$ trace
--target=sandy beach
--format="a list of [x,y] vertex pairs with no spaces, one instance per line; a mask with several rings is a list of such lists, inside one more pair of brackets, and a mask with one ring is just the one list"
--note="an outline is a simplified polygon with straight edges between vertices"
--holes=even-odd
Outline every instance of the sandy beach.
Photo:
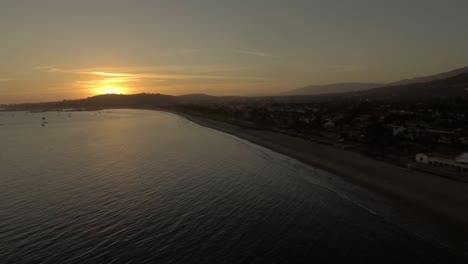
[[[332,173],[343,178],[348,181],[383,196],[395,207],[398,220],[406,225],[411,225],[410,229],[431,230],[439,242],[453,248],[465,252],[468,247],[467,237],[468,231],[468,184],[466,183],[420,172],[413,171],[367,157],[357,153],[336,148],[331,146],[320,144],[275,132],[245,128],[231,124],[200,117],[181,115],[197,124],[227,133],[293,158],[309,165]],[[380,208],[374,208],[378,213]]]

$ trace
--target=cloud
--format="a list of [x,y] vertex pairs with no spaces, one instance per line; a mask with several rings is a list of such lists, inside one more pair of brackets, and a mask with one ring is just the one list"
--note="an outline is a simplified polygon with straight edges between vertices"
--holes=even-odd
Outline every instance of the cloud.
[[43,70],[49,70],[54,68],[56,66],[50,65],[44,65],[42,66],[37,66],[33,67],[33,70],[40,70],[38,71]]
[[259,57],[272,57],[274,56],[270,54],[265,52],[259,51],[242,50],[238,49],[237,49],[232,50],[232,51],[239,54],[248,55]]
[[159,55],[169,57],[182,56],[189,55],[198,53],[201,51],[197,49],[188,48],[179,49],[179,50],[163,53]]
[[349,72],[360,71],[361,69],[361,67],[357,65],[329,65],[326,67],[336,72]]
[[[144,83],[151,83],[187,81],[210,82],[219,80],[228,81],[267,81],[267,79],[251,76],[241,74],[238,72],[240,68],[233,67],[209,66],[194,67],[174,66],[167,67],[161,66],[148,66],[144,67],[100,68],[63,69],[55,67],[44,67],[41,69],[51,73],[60,74],[70,74],[84,76],[75,78],[74,82],[75,86],[81,87],[94,88],[106,85],[114,85],[125,84],[129,86],[138,86]],[[87,75],[91,77],[84,77]]]
[[98,71],[95,71],[91,72],[79,72],[77,73],[88,74],[92,74],[100,76],[111,77],[132,77],[136,76],[136,74],[124,73],[118,73],[108,72]]
[[11,78],[4,78],[0,77],[0,82],[14,81],[13,80],[15,79]]

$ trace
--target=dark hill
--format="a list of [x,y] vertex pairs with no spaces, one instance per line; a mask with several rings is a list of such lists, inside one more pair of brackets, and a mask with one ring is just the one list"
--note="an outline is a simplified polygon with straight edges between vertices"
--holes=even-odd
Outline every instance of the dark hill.
[[410,79],[407,79],[388,84],[392,86],[398,85],[402,85],[420,83],[433,81],[438,80],[445,79],[457,76],[461,74],[467,74],[468,72],[468,66],[466,67],[465,67],[446,72],[427,76],[423,77],[419,77]]
[[295,89],[284,94],[285,95],[313,95],[324,94],[335,93],[352,92],[356,91],[365,90],[382,86],[385,84],[373,83],[336,83],[338,84],[316,85],[312,85],[301,88]]
[[357,97],[361,97],[371,99],[394,99],[403,100],[426,99],[441,97],[468,97],[468,73],[467,73],[448,78],[436,80],[428,82],[411,84],[389,86],[377,88],[359,92],[351,93],[352,96]]

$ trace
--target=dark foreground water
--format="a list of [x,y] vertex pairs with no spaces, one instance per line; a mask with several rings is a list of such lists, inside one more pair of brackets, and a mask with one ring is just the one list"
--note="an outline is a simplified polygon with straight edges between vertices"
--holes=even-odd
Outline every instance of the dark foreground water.
[[172,114],[159,112],[125,110],[73,113],[0,113],[0,263],[294,263],[453,263],[458,261],[447,252],[401,229],[333,188],[345,184],[335,177],[308,167],[288,158],[213,130],[201,127]]

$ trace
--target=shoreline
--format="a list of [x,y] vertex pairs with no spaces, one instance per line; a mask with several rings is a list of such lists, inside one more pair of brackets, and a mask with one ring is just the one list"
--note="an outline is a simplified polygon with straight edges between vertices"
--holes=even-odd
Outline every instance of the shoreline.
[[[448,249],[456,254],[461,255],[468,260],[468,210],[468,183],[454,180],[418,171],[414,171],[404,168],[354,152],[292,136],[266,130],[244,127],[225,122],[163,109],[133,109],[164,112],[173,114],[201,126],[228,134],[296,160],[314,168],[333,174],[352,185],[360,187],[364,194],[359,193],[360,198],[368,192],[376,195],[376,199],[370,202],[372,210],[377,212],[384,220],[395,224],[411,233]],[[390,210],[386,210],[385,206],[392,207]]]
[[400,215],[396,216],[403,224],[412,226],[424,231],[437,228],[435,241],[441,244],[468,256],[468,242],[466,238],[468,234],[468,183],[457,181],[418,171],[413,171],[388,163],[370,158],[358,153],[340,149],[299,138],[270,131],[246,128],[225,122],[210,119],[176,112],[169,112],[187,119],[196,124],[226,133],[297,160],[305,164],[333,174],[349,182],[382,196],[394,206]]

